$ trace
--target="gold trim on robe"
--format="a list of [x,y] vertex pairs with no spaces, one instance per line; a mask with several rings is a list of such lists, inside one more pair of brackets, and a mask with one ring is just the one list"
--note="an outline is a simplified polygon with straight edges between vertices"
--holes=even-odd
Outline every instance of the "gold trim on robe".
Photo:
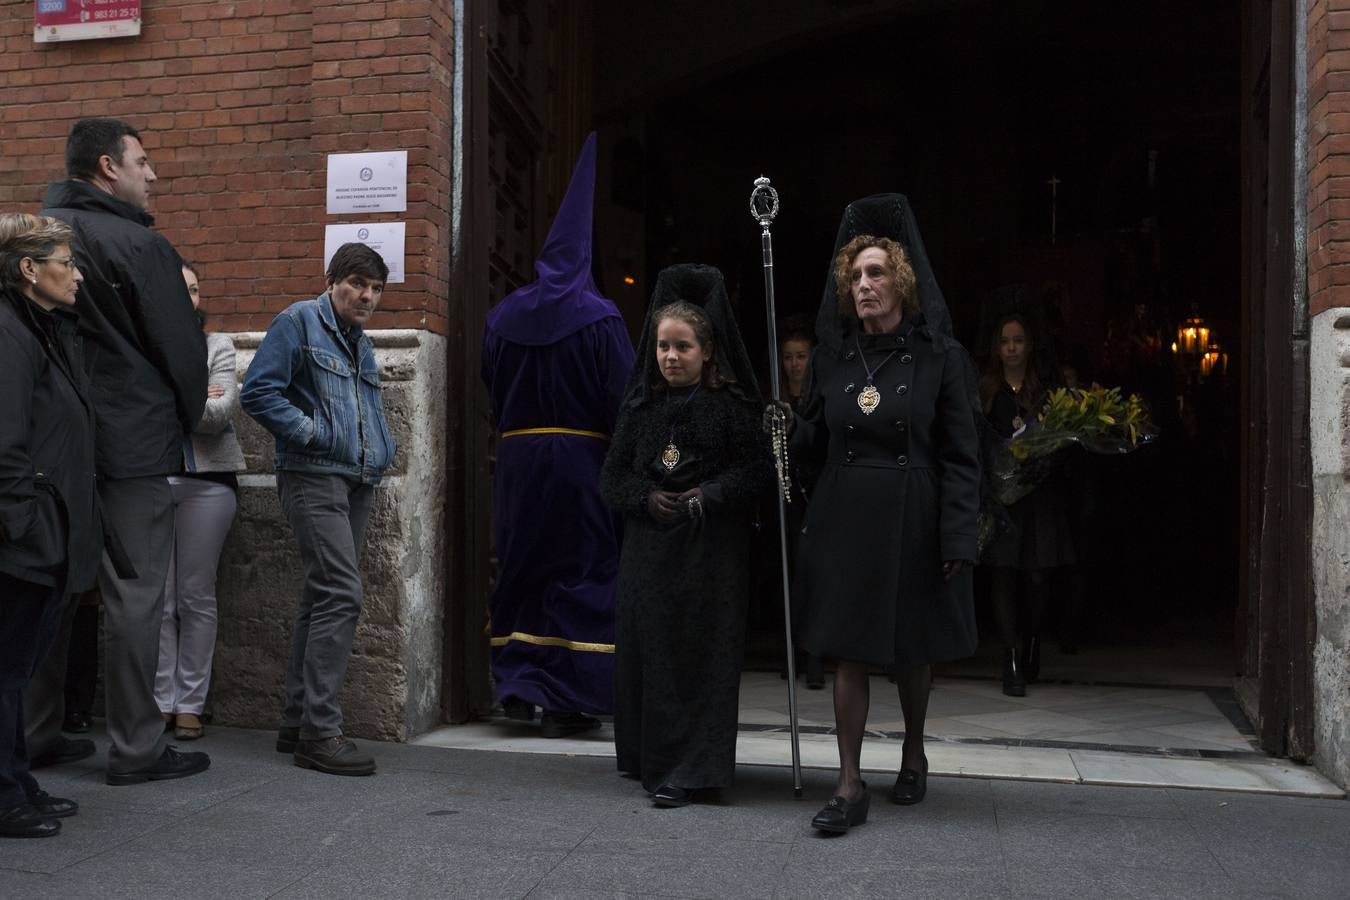
[[605,441],[609,441],[609,435],[600,432],[560,427],[542,427],[538,428],[515,429],[501,433],[502,438],[531,435],[562,434],[590,437]]
[[520,632],[513,632],[509,635],[490,638],[490,642],[493,647],[503,646],[512,641],[518,641],[543,646],[555,646],[582,652],[614,653],[614,644],[580,642],[558,637],[532,635]]

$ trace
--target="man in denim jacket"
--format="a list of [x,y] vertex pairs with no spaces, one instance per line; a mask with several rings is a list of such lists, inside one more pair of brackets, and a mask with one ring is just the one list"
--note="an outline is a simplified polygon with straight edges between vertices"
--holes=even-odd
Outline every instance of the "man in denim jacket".
[[378,368],[371,341],[362,328],[378,305],[389,270],[378,253],[362,243],[347,243],[336,251],[327,270],[327,291],[315,299],[297,302],[276,316],[247,371],[240,397],[243,409],[275,437],[278,493],[299,547],[305,578],[285,678],[285,700],[276,748],[280,752],[292,752],[296,765],[332,774],[367,775],[375,773],[375,760],[343,736],[339,692],[344,680],[363,599],[359,559],[375,486],[394,457],[395,444],[385,419]]

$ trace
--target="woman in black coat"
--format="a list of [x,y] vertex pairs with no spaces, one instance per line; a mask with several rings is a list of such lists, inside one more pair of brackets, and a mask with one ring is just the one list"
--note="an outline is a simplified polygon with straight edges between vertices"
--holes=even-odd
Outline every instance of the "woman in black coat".
[[753,512],[757,499],[771,488],[773,477],[768,444],[759,429],[761,399],[730,308],[720,272],[707,266],[683,265],[662,270],[601,478],[601,496],[625,518],[616,614],[614,726],[618,769],[639,777],[659,807],[679,807],[693,801],[696,791],[730,785],[734,772],[740,674],[746,622]]
[[0,837],[43,837],[60,832],[59,818],[77,813],[77,803],[44,793],[30,774],[24,738],[23,692],[54,638],[63,595],[92,587],[103,549],[95,496],[92,412],[85,402],[84,377],[72,307],[82,279],[71,252],[72,229],[55,219],[18,214],[0,214],[0,385],[0,539]]
[[851,205],[845,215],[817,329],[820,341],[812,360],[811,393],[804,411],[793,416],[790,452],[822,466],[801,533],[794,593],[798,642],[810,653],[837,659],[834,698],[840,770],[835,796],[811,823],[822,831],[840,833],[867,820],[868,796],[860,774],[860,757],[869,704],[869,665],[894,670],[906,724],[899,774],[892,800],[909,805],[924,799],[927,765],[922,740],[933,662],[969,656],[976,646],[971,572],[975,560],[980,473],[973,369],[965,352],[949,335],[950,325],[905,198],[884,194]]

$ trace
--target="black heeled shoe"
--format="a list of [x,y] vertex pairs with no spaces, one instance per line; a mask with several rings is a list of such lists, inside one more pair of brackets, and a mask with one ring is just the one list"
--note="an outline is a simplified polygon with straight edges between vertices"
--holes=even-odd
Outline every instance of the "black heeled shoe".
[[695,791],[667,783],[659,786],[651,796],[655,806],[665,808],[678,808],[686,806],[693,802],[695,795]]
[[1029,685],[1038,683],[1041,665],[1041,641],[1039,636],[1034,635],[1025,639],[1021,659],[1021,668],[1025,683]]
[[865,783],[862,786],[863,794],[858,800],[850,801],[842,796],[835,796],[816,815],[810,824],[818,830],[833,834],[846,834],[852,826],[864,824],[867,819],[870,802]]
[[1026,697],[1026,683],[1019,667],[1017,648],[1006,648],[1004,652],[1004,659],[1002,675],[1002,692],[1006,695],[1014,697]]
[[894,803],[901,805],[913,805],[922,801],[926,794],[926,779],[928,772],[928,762],[925,754],[923,758],[922,769],[918,771],[912,769],[902,768],[899,773],[892,792],[892,799]]

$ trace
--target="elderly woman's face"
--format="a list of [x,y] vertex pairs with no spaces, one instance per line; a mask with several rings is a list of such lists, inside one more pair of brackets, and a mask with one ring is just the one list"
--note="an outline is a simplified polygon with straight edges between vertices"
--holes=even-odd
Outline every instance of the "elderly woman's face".
[[25,286],[27,295],[47,310],[57,305],[73,306],[83,277],[76,264],[69,245],[62,244],[54,247],[50,253],[40,258],[33,258],[29,283]]
[[891,268],[887,253],[879,247],[870,247],[861,251],[854,258],[850,267],[851,291],[856,313],[867,331],[883,331],[892,329],[902,320],[895,275]]

